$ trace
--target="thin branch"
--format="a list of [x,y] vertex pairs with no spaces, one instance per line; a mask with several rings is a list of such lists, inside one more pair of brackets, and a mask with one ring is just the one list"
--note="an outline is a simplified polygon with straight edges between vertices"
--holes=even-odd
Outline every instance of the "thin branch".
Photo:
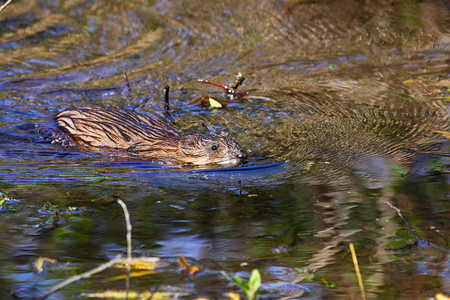
[[401,209],[399,209],[389,202],[386,201],[386,204],[396,211],[398,215],[407,225],[413,232],[419,240],[424,241],[425,243],[425,241],[417,232],[414,228],[406,219],[402,214],[400,210]]
[[124,79],[126,83],[127,88],[129,92],[132,92],[132,89],[127,75],[125,71],[123,74],[124,75]]
[[[79,280],[88,278],[95,274],[100,272],[108,268],[117,263],[126,263],[128,270],[128,276],[130,271],[132,259],[131,254],[131,235],[132,227],[128,210],[125,203],[119,199],[117,202],[121,205],[124,212],[126,222],[127,232],[127,259],[122,259],[121,255],[118,255],[113,259],[108,262],[101,265],[91,270],[86,272],[69,278],[54,287],[46,292],[43,296],[33,299],[35,300],[42,300],[46,298],[50,295],[70,284]],[[129,289],[129,277],[127,277],[127,294]]]
[[13,0],[8,0],[7,2],[0,7],[0,12],[4,10],[12,1]]
[[420,241],[428,245],[441,250],[447,253],[450,253],[450,251],[449,250],[439,246],[427,241],[419,235],[419,234],[414,228],[406,219],[402,214],[400,210],[401,209],[399,209],[389,202],[386,201],[385,203],[397,212],[398,216],[402,219],[413,232],[415,234],[419,241]]
[[366,300],[365,292],[362,277],[360,271],[359,266],[354,248],[353,243],[349,243],[349,245],[356,273],[360,289],[362,298],[364,300]]
[[235,98],[239,99],[246,95],[248,93],[243,92],[232,87],[214,82],[211,81],[206,79],[198,79],[197,81],[201,83],[211,84],[212,85],[225,89],[227,95],[231,97],[231,98]]
[[48,291],[42,296],[34,299],[35,300],[42,300],[46,298],[50,295],[70,284],[79,280],[88,278],[95,274],[100,272],[108,268],[117,263],[122,261],[121,255],[117,255],[116,257],[108,262],[101,265],[91,270],[75,276],[69,278],[62,282],[58,284]]
[[132,251],[131,242],[131,237],[132,225],[131,225],[129,213],[126,205],[123,201],[119,199],[117,202],[121,205],[124,212],[125,220],[126,220],[127,236],[126,235],[127,241],[127,257],[131,262],[131,249]]
[[234,89],[237,89],[243,82],[245,79],[245,78],[241,72],[240,72],[235,76],[235,80],[234,83],[230,86]]
[[131,268],[132,252],[131,254],[132,248],[131,241],[132,225],[131,225],[129,213],[126,205],[123,201],[119,199],[117,202],[120,204],[124,212],[125,219],[126,223],[127,233],[126,237],[127,241],[127,273],[125,285],[126,291],[126,295],[125,299],[128,300],[128,296],[130,285],[130,276]]

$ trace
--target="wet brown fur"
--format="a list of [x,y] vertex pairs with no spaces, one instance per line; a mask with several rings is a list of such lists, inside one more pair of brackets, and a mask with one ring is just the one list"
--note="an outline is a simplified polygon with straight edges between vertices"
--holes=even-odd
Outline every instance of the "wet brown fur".
[[185,134],[168,123],[136,112],[131,110],[112,108],[83,107],[64,110],[57,114],[55,118],[58,124],[58,129],[63,135],[55,135],[54,142],[72,146],[81,146],[100,151],[119,151],[144,157],[151,160],[175,162],[181,164],[203,165],[208,164],[240,164],[245,158],[245,153],[241,146],[237,143],[226,133],[208,134]]

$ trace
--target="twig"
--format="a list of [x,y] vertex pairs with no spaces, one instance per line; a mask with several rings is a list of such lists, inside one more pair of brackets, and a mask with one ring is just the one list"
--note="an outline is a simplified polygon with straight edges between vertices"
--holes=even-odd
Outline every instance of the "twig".
[[123,73],[126,84],[127,87],[129,92],[132,92],[132,89],[127,75],[125,71],[124,73]]
[[126,237],[127,241],[127,273],[125,285],[126,291],[126,297],[124,298],[128,299],[128,295],[130,284],[131,261],[132,260],[131,253],[132,248],[131,245],[131,237],[132,225],[131,225],[129,213],[126,204],[120,199],[116,201],[121,205],[121,206],[124,212],[125,219],[126,223],[127,233]]
[[396,211],[398,215],[407,225],[414,233],[418,239],[425,242],[425,241],[417,232],[414,228],[404,217],[399,209],[389,202],[386,201],[386,204]]
[[241,72],[240,72],[235,76],[235,80],[234,83],[230,86],[234,89],[237,89],[243,82],[245,79],[245,78]]
[[132,226],[130,220],[129,212],[128,212],[126,204],[121,200],[120,199],[116,201],[121,205],[121,206],[124,212],[125,220],[126,220],[127,236],[126,234],[127,242],[127,257],[131,262],[131,249],[132,251],[131,242],[131,236]]
[[349,243],[349,245],[356,273],[360,289],[362,298],[364,300],[366,300],[364,287],[361,274],[360,271],[356,255],[354,248],[353,243]]
[[4,10],[12,1],[13,0],[8,0],[7,2],[3,4],[0,8],[0,12]]
[[419,235],[417,231],[414,228],[405,218],[402,214],[400,210],[401,209],[399,209],[389,202],[385,202],[386,204],[396,211],[398,215],[407,225],[414,233],[418,239],[419,240],[429,246],[431,246],[442,251],[447,252],[445,253],[450,253],[450,251],[449,250],[439,246],[427,241]]
[[101,265],[91,270],[75,276],[69,278],[55,286],[44,294],[43,296],[33,299],[36,300],[42,300],[46,298],[50,295],[70,284],[79,280],[88,278],[91,276],[104,270],[121,261],[122,260],[121,255],[117,255],[116,257],[108,262]]
[[[119,199],[117,202],[121,205],[124,212],[126,222],[127,234],[127,260],[122,259],[121,255],[117,255],[114,259],[91,270],[86,272],[69,278],[54,287],[48,291],[42,296],[34,299],[35,300],[42,300],[46,298],[50,295],[57,291],[74,282],[79,280],[88,278],[94,274],[98,273],[108,268],[117,263],[126,262],[128,270],[128,276],[130,271],[132,259],[131,254],[131,233],[132,227],[128,210],[125,203]],[[129,278],[127,275],[127,294],[129,289]]]
[[238,180],[239,191],[239,195],[242,195],[242,181],[240,180]]
[[164,98],[164,115],[165,115],[170,118],[171,117],[170,114],[169,109],[170,111],[169,96],[170,88],[167,84],[163,90]]
[[198,79],[197,81],[201,83],[204,83],[214,85],[222,88],[226,90],[227,95],[228,95],[232,98],[241,98],[247,94],[232,87],[207,80],[208,79]]
[[171,122],[175,124],[175,120],[172,117],[169,111],[170,111],[169,96],[170,87],[168,85],[163,89],[164,97],[164,114]]

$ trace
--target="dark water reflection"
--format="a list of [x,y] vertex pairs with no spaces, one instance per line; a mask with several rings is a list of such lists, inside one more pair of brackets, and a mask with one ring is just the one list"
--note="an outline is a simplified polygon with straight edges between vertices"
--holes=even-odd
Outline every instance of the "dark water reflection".
[[[132,288],[139,291],[178,286],[190,297],[220,298],[233,289],[220,274],[222,270],[247,278],[254,267],[261,270],[263,281],[261,297],[271,299],[283,297],[329,299],[349,299],[359,294],[347,243],[355,243],[368,299],[422,299],[440,292],[450,293],[448,267],[448,171],[450,147],[448,36],[446,26],[448,7],[441,1],[202,1],[35,1],[15,1],[0,14],[0,191],[19,201],[8,200],[0,211],[0,297],[5,298],[12,292],[21,299],[38,296],[62,279],[94,267],[126,249],[122,211],[115,201],[118,197],[127,203],[133,224],[133,254],[161,257],[164,261],[156,274],[132,280]],[[249,163],[237,169],[191,169],[96,153],[88,153],[49,144],[49,133],[54,127],[52,116],[66,107],[86,105],[119,106],[154,115],[163,109],[161,90],[170,84],[172,112],[179,128],[191,133],[227,129],[250,153]],[[123,287],[122,283],[102,280],[121,273],[112,269],[98,278],[73,284],[50,298],[70,300],[81,293]],[[196,82],[200,77],[228,84],[239,71],[247,77],[241,89],[250,93],[242,99],[227,99],[222,91]],[[181,255],[204,270],[199,275],[181,279],[176,259]],[[193,101],[200,97],[214,97],[226,103],[225,109],[205,109]],[[59,261],[42,274],[33,270],[32,262],[41,255]],[[393,202],[427,242],[420,241],[385,201]],[[131,91],[124,81],[123,72],[129,75]]]

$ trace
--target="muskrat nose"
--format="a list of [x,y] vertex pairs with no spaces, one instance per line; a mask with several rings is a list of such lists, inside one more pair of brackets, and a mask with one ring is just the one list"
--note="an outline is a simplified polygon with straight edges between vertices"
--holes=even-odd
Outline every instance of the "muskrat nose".
[[237,154],[237,158],[238,158],[244,162],[247,160],[247,154],[244,152],[240,152]]

